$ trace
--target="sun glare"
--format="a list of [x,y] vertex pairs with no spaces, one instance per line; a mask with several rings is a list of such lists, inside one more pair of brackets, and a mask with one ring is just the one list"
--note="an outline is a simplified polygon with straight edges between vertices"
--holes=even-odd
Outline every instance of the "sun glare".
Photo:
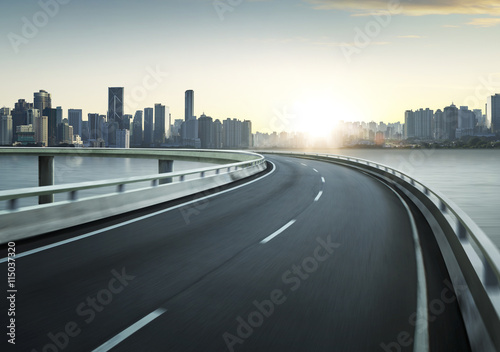
[[296,117],[296,130],[299,131],[308,133],[312,138],[324,138],[330,136],[332,132],[340,120],[345,119],[345,110],[331,98],[325,97],[313,97],[298,101],[293,106],[293,111]]

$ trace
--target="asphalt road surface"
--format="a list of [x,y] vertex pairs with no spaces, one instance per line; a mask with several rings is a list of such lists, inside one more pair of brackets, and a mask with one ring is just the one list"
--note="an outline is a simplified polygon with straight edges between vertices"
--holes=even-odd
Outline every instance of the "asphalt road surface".
[[[1,302],[4,331],[0,351],[12,351],[352,351],[468,351],[468,342],[454,293],[450,288],[449,278],[429,227],[419,212],[409,203],[410,211],[395,192],[378,180],[350,168],[323,162],[269,155],[272,164],[267,173],[208,197],[167,204],[49,235],[43,238],[16,243],[15,345],[8,343],[8,299]],[[4,259],[0,266],[7,283],[7,264]],[[1,258],[7,257],[7,247],[3,245]],[[414,241],[418,233],[421,251]]]

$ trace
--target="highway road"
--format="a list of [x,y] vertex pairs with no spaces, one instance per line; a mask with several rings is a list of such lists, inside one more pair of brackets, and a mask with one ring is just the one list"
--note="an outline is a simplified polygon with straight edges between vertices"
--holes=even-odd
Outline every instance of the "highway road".
[[[448,276],[431,231],[416,208],[380,181],[353,169],[324,162],[268,155],[271,166],[268,171],[234,187],[167,204],[48,235],[43,238],[16,243],[16,345],[7,343],[9,337],[3,332],[2,351],[339,351],[469,351],[465,329]],[[3,323],[7,324],[8,299],[1,302]],[[0,266],[7,282],[7,265],[4,258]],[[1,258],[7,257],[7,248],[3,245]]]

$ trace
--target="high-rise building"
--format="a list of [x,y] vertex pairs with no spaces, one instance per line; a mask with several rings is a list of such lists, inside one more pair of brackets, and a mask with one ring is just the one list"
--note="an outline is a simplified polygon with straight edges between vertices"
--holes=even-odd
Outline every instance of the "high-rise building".
[[456,139],[456,130],[458,127],[458,109],[453,103],[449,106],[444,108],[443,114],[444,134],[444,139],[452,140]]
[[56,106],[56,120],[57,126],[62,123],[63,119],[63,111],[62,107],[58,106],[57,108]]
[[434,117],[434,138],[439,140],[446,139],[446,137],[445,124],[443,111],[439,109],[435,112]]
[[47,116],[48,130],[48,146],[55,146],[58,144],[57,135],[57,122],[56,109],[48,108],[48,107],[43,110],[42,115],[43,116]]
[[0,145],[9,145],[9,146],[13,144],[13,139],[12,118],[11,113],[9,108],[4,107],[0,109]]
[[67,119],[63,119],[63,120],[58,126],[58,142],[64,144],[71,144],[73,139],[73,130],[72,126],[70,126]]
[[[47,108],[51,109],[52,108],[51,101],[51,97],[49,93],[44,90],[40,90],[39,92],[35,92],[34,95],[34,102],[33,107],[41,112],[42,112]],[[58,116],[54,115],[55,119],[56,118]]]
[[500,94],[496,94],[493,96],[489,96],[487,100],[487,118],[489,121],[491,125],[491,132],[494,133],[500,133]]
[[82,110],[80,109],[68,109],[68,121],[69,125],[73,127],[73,133],[82,137]]
[[82,131],[81,140],[85,142],[88,142],[90,133],[89,123],[88,119],[87,121],[82,121]]
[[433,111],[428,108],[425,109],[421,109],[414,111],[415,137],[418,138],[425,139],[429,139],[433,137]]
[[253,146],[252,135],[252,124],[250,120],[244,120],[242,123],[241,131],[242,129],[241,146],[243,148],[248,148]]
[[203,114],[202,114],[198,120],[198,135],[200,140],[201,148],[206,149],[211,149],[215,148],[214,142],[215,136],[214,130],[214,126],[212,118]]
[[130,146],[130,131],[126,129],[122,129],[124,130],[117,130],[116,135],[116,148],[129,148]]
[[155,114],[154,119],[154,143],[158,145],[164,143],[167,130],[166,109],[165,105],[159,104],[155,104],[154,113]]
[[26,119],[26,125],[30,125],[28,124],[34,125],[35,121],[35,119],[40,117],[41,116],[41,112],[37,109],[28,109],[26,113],[27,118]]
[[133,116],[129,114],[124,114],[123,117],[123,129],[131,130],[131,123]]
[[223,146],[223,129],[222,124],[219,119],[215,120],[213,124],[214,128],[214,148],[217,149],[221,149]]
[[131,132],[132,130],[131,144],[134,146],[141,146],[143,142],[143,111],[139,110],[138,109],[135,114],[133,122]]
[[152,145],[154,142],[153,137],[154,139],[154,112],[153,108],[145,108],[144,111],[144,145],[148,147]]
[[458,111],[458,125],[456,133],[456,139],[465,136],[470,136],[474,135],[474,129],[476,125],[476,114],[470,110],[469,110],[467,106],[461,106]]
[[[39,113],[34,115],[35,116],[34,120],[33,127],[35,134],[35,142],[42,145],[43,146],[48,146],[48,120],[47,116],[42,116],[41,117]],[[34,110],[38,112],[37,108],[32,110]]]
[[193,118],[194,118],[194,91],[192,90],[187,90],[185,93],[185,121],[187,121]]
[[[124,128],[123,124],[124,104],[124,87],[108,87],[108,117],[107,122],[117,122],[119,130]],[[116,133],[116,131],[110,131],[110,133]],[[117,139],[115,137],[111,139]]]
[[27,110],[33,108],[33,104],[32,103],[28,103],[23,99],[19,99],[15,104],[15,108],[11,112],[12,119],[13,141],[17,140],[16,139],[16,132],[17,126],[23,125],[27,125]]
[[89,113],[88,115],[89,137],[89,141],[96,141],[103,140],[103,128],[104,120],[102,116],[96,113]]
[[416,131],[415,116],[413,111],[412,110],[409,110],[405,111],[405,132],[404,134],[406,139],[410,138],[414,138],[416,135]]
[[231,119],[229,118],[223,121],[223,140],[224,148],[240,148],[242,143],[242,122],[236,119]]

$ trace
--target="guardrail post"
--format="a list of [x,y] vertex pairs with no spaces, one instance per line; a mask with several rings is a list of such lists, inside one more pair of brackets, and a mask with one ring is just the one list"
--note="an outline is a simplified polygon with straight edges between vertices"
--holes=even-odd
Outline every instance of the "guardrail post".
[[[169,173],[173,172],[173,160],[165,160],[159,159],[159,172],[160,174],[165,173]],[[159,180],[159,184],[161,185],[163,184],[172,183],[172,178],[167,178]]]
[[466,239],[467,235],[467,233],[466,229],[460,221],[459,220],[457,225],[458,227],[458,238],[461,239]]
[[[50,186],[54,185],[54,156],[38,156],[38,172],[39,186]],[[39,196],[39,204],[46,204],[54,202],[54,194],[44,195]]]
[[16,199],[10,199],[8,202],[8,209],[11,211],[17,210],[18,200]]
[[486,258],[483,258],[484,274],[484,282],[485,286],[490,287],[494,287],[498,285],[498,282],[495,274]]

